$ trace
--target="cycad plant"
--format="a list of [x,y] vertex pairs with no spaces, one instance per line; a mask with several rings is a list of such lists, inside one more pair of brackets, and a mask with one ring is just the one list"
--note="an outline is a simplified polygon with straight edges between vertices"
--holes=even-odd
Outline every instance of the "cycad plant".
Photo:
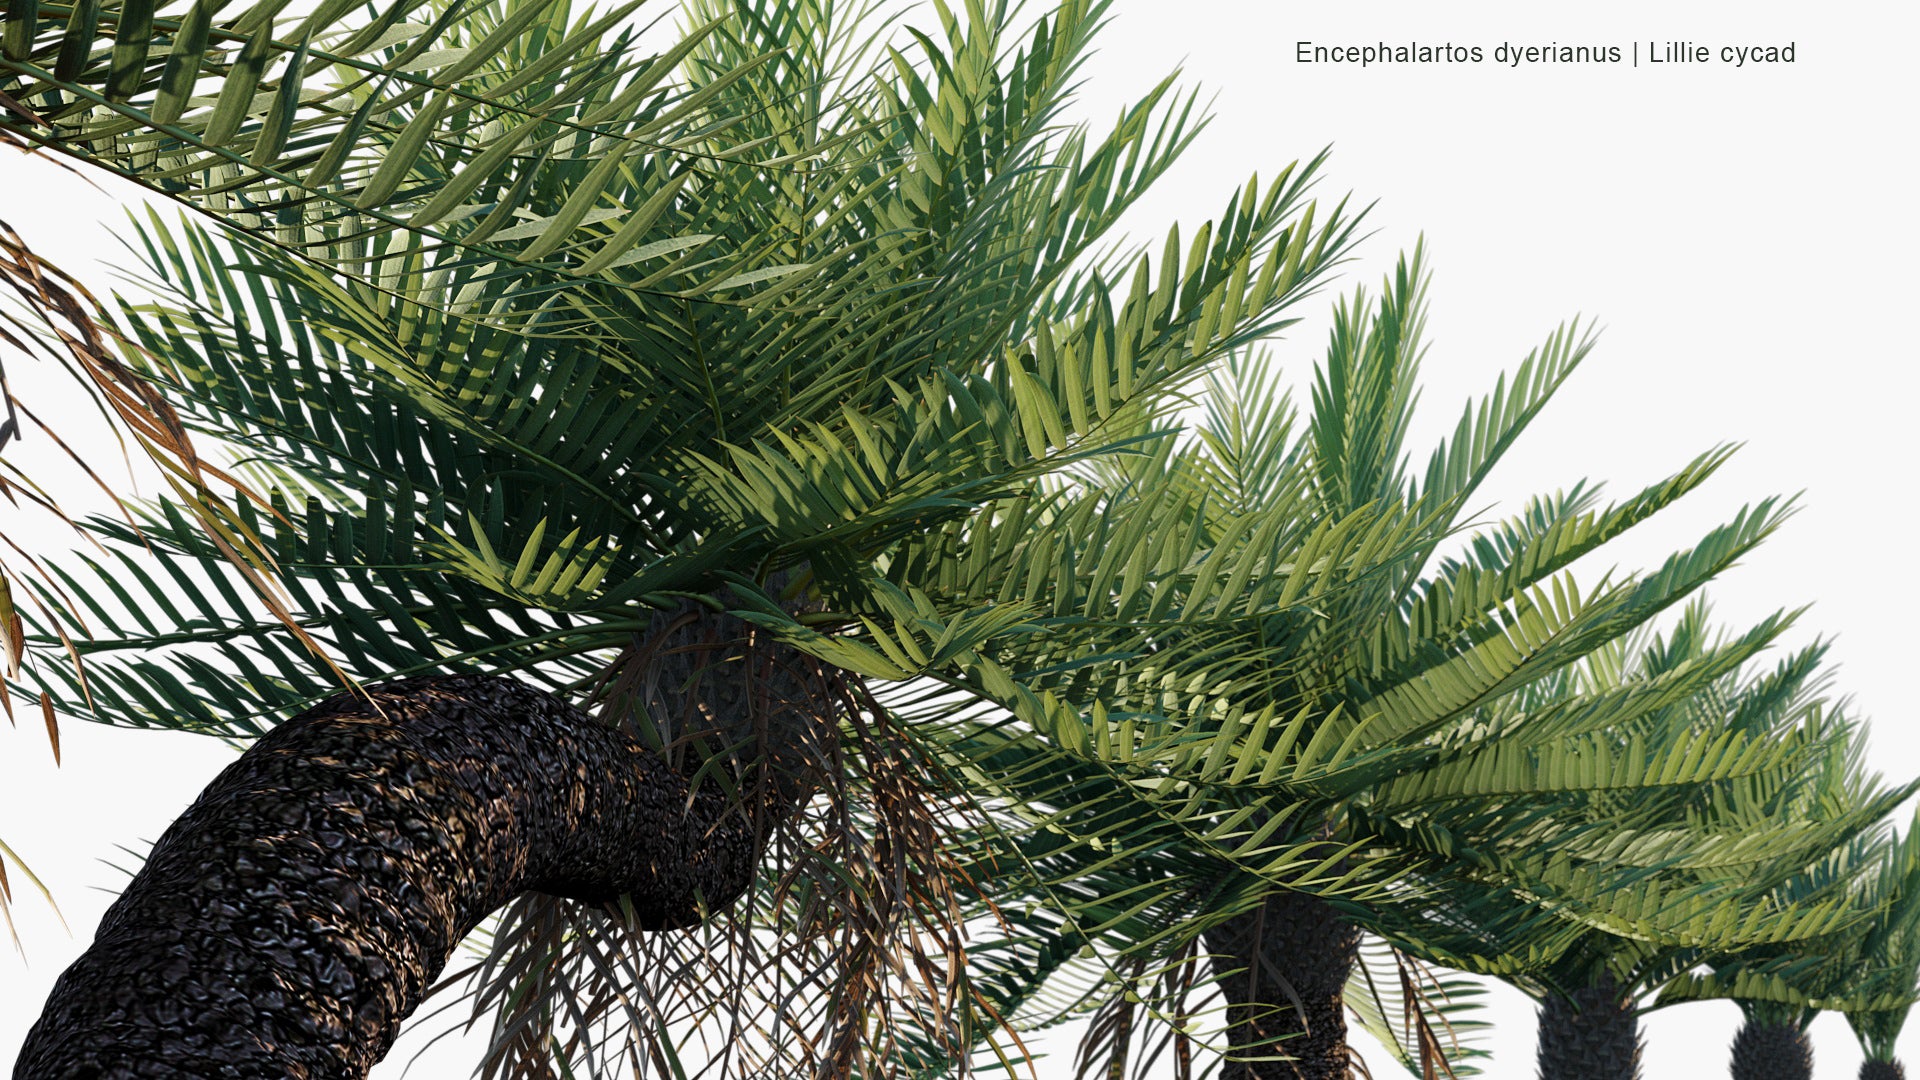
[[[1795,949],[1760,947],[1710,957],[1704,967],[1678,977],[1662,991],[1661,1003],[1727,999],[1739,1005],[1745,1021],[1732,1047],[1731,1074],[1737,1080],[1806,1077],[1812,1075],[1812,1048],[1805,1031],[1821,1011],[1843,1012],[1865,1052],[1862,1077],[1893,1077],[1905,1072],[1894,1054],[1897,1038],[1917,997],[1913,937],[1916,920],[1916,845],[1911,827],[1904,838],[1836,856],[1832,863],[1788,883],[1785,890],[1803,892],[1846,886],[1850,904],[1871,914],[1842,931]],[[1831,764],[1856,774],[1862,769],[1855,746],[1846,761]]]
[[[971,1046],[977,1015],[957,976],[957,891],[931,807],[951,723],[905,724],[874,688],[921,677],[1060,733],[1037,679],[996,660],[995,641],[1084,623],[1042,576],[989,569],[955,591],[922,566],[927,539],[998,523],[1065,469],[1153,442],[1135,423],[1216,360],[1270,332],[1348,246],[1354,219],[1307,200],[1317,161],[1241,187],[1213,225],[1152,255],[1097,246],[1118,216],[1192,137],[1190,106],[1164,83],[1098,136],[1057,119],[1104,4],[1067,2],[1020,29],[1006,4],[972,4],[893,51],[863,19],[821,2],[692,4],[692,30],[654,61],[633,61],[631,35],[549,4],[391,6],[362,23],[342,4],[288,28],[265,6],[215,28],[204,4],[176,14],[76,6],[49,67],[37,15],[9,7],[9,95],[48,121],[80,125],[55,141],[218,210],[238,234],[149,221],[139,233],[161,301],[124,309],[142,368],[189,427],[231,443],[250,489],[193,520],[191,488],[144,507],[134,526],[89,523],[108,547],[152,555],[106,566],[81,555],[51,563],[32,640],[69,636],[82,666],[30,665],[23,684],[93,718],[260,740],[165,837],[56,992],[21,1059],[29,1074],[124,1063],[358,1075],[379,1057],[464,932],[518,892],[476,993],[504,1009],[489,1068],[512,1076],[615,1062],[674,1074],[684,1023],[720,1017],[714,1073],[900,1072],[902,1030]],[[658,971],[638,967],[631,929],[694,925],[703,947]],[[262,611],[227,556],[244,544],[277,576],[282,612]],[[778,871],[726,933],[710,927],[764,860]],[[730,1010],[758,979],[784,987],[765,1014]],[[1081,520],[1048,525],[1062,553],[1094,551]],[[307,655],[311,643],[364,689],[348,694]],[[1258,557],[1236,549],[1211,566],[1244,578]],[[1324,573],[1260,564],[1301,592]],[[370,837],[351,873],[323,852]],[[1275,875],[1310,854],[1263,849]],[[163,1004],[207,999],[185,1026]],[[183,896],[216,918],[181,919]]]
[[[1878,847],[1880,821],[1911,789],[1880,790],[1859,769],[1860,732],[1832,712],[1818,693],[1819,646],[1800,651],[1762,675],[1741,674],[1734,650],[1707,633],[1703,606],[1694,605],[1668,635],[1609,643],[1572,668],[1497,701],[1473,725],[1522,745],[1604,712],[1615,718],[1560,765],[1562,783],[1509,771],[1527,783],[1497,784],[1499,750],[1474,763],[1480,781],[1464,785],[1440,768],[1377,788],[1367,816],[1376,837],[1395,836],[1400,877],[1386,893],[1340,909],[1412,956],[1509,980],[1541,1001],[1541,1076],[1631,1078],[1639,1069],[1638,1013],[1653,990],[1694,964],[1757,949],[1802,964],[1879,919],[1886,888],[1861,888],[1860,868]],[[1191,983],[1157,996],[1180,955],[1159,969],[1130,960],[1143,943],[1177,938],[1167,913],[1205,924],[1207,901],[1190,896],[1188,906],[1135,911],[1116,874],[1102,864],[1087,876],[1116,891],[1106,897],[1081,882],[1073,915],[1100,927],[1103,954],[1122,958],[1108,975],[1070,968],[1065,950],[1036,950],[1025,972],[1055,976],[1054,997],[1024,1012],[1030,1023],[1097,1005],[1101,1015],[1084,1066],[1114,1069],[1167,1041],[1150,1035],[1157,1022],[1189,1027],[1192,1015],[1170,1002]],[[1438,1016],[1407,1040],[1402,1058],[1423,1074],[1445,1060],[1445,1002],[1433,991],[1426,1002]],[[1295,1059],[1247,1066],[1290,1074],[1318,1044],[1292,1037],[1270,1051]],[[1147,878],[1181,864],[1163,860],[1132,872]],[[1833,970],[1857,981],[1862,964],[1839,960]],[[1361,983],[1363,1016],[1378,991]],[[1677,766],[1706,758],[1714,763],[1694,772]],[[1783,753],[1754,754],[1763,745],[1787,746]]]
[[[405,259],[445,252],[448,268],[463,254],[524,268],[563,246],[592,241],[580,226],[608,219],[611,169],[643,146],[662,153],[694,131],[725,125],[725,116],[671,77],[685,50],[717,27],[694,28],[677,51],[638,54],[629,22],[640,2],[576,21],[565,4],[482,5],[401,0],[362,12],[356,0],[328,0],[296,20],[279,19],[286,0],[265,0],[222,15],[220,1],[50,4],[9,3],[0,22],[0,145],[50,150],[126,177],[214,219],[364,283],[377,283]],[[270,577],[269,560],[234,523],[225,489],[259,505],[262,498],[200,454],[169,403],[136,378],[114,347],[111,319],[78,284],[46,269],[10,240],[7,281],[41,324],[15,342],[38,339],[98,390],[102,402],[165,471],[179,507],[197,521],[268,607],[300,636]],[[627,216],[634,228],[597,252],[604,264],[630,252],[652,220]],[[11,551],[0,575],[47,580],[29,554]],[[542,203],[552,210],[531,232],[526,221]],[[14,610],[11,598],[0,595],[0,622]],[[22,646],[9,638],[10,672]]]
[[[1303,432],[1263,367],[1245,360],[1214,391],[1192,439],[1090,467],[1040,509],[1010,504],[1005,519],[929,536],[925,565],[939,588],[967,590],[976,576],[1053,574],[1060,613],[1112,603],[1110,617],[1049,636],[1008,638],[999,657],[1055,702],[1092,701],[1088,713],[1050,712],[1051,742],[1018,727],[979,723],[966,752],[967,769],[1019,778],[1025,824],[993,858],[998,880],[1030,890],[1030,908],[1001,943],[1005,1011],[1033,1024],[1086,1008],[1100,1013],[1083,1067],[1119,1073],[1193,1031],[1191,995],[1212,955],[1237,1075],[1346,1075],[1343,1003],[1361,914],[1398,894],[1410,926],[1439,902],[1406,884],[1451,866],[1478,891],[1533,898],[1508,908],[1505,934],[1611,927],[1624,936],[1736,916],[1743,895],[1689,895],[1692,907],[1635,906],[1653,837],[1636,852],[1601,842],[1597,805],[1771,781],[1802,772],[1817,740],[1808,731],[1712,728],[1663,721],[1765,647],[1791,620],[1777,616],[1738,638],[1709,644],[1640,685],[1580,688],[1568,666],[1609,648],[1756,544],[1778,520],[1776,503],[1746,513],[1650,574],[1579,590],[1567,567],[1700,484],[1725,457],[1720,451],[1613,507],[1582,484],[1478,533],[1458,559],[1435,559],[1483,478],[1588,349],[1565,329],[1467,415],[1418,482],[1408,479],[1402,446],[1415,385],[1425,277],[1418,254],[1397,269],[1377,300],[1341,304]],[[1098,556],[1073,564],[1033,526],[1061,519],[1095,521]],[[1306,846],[1320,857],[1306,872],[1278,873],[1254,856]],[[1805,837],[1774,833],[1753,844],[1751,858],[1788,858]],[[1234,549],[1265,553],[1245,572],[1222,572]],[[1311,588],[1258,567],[1319,570]],[[1318,896],[1336,882],[1346,895],[1336,907]]]
[[[361,12],[358,0],[328,0],[293,20],[280,18],[286,0],[263,0],[223,14],[221,1],[49,4],[27,0],[0,11],[0,147],[52,151],[133,180],[211,218],[369,285],[421,251],[464,252],[515,267],[544,252],[526,239],[525,221],[541,203],[550,209],[539,230],[547,251],[593,239],[577,230],[613,209],[600,201],[615,177],[586,165],[645,146],[664,157],[689,133],[724,126],[727,116],[672,76],[688,49],[719,26],[692,27],[675,50],[641,54],[629,24],[642,2],[576,20],[566,4],[483,5],[400,0]],[[173,408],[124,362],[112,315],[80,283],[40,259],[7,227],[0,276],[25,311],[0,313],[15,330],[5,340],[22,353],[45,352],[92,388],[102,408],[161,469],[179,510],[195,520],[255,595],[323,664],[330,661],[288,612],[269,558],[234,520],[234,497],[264,506],[264,497],[204,456]],[[44,622],[60,622],[39,594],[63,585],[31,551],[0,550],[0,667],[13,679],[29,646],[17,612],[36,606]],[[8,387],[0,450],[15,444],[9,492],[66,518],[25,448],[40,439],[73,453]],[[599,252],[608,263],[632,249],[650,224],[629,218],[636,227]],[[728,72],[709,70],[707,79],[725,86]]]
[[[1410,866],[1484,850],[1496,872],[1577,908],[1633,867],[1507,857],[1473,833],[1452,840],[1362,799],[1378,788],[1557,793],[1606,718],[1567,716],[1525,761],[1468,719],[1668,607],[1763,537],[1782,510],[1768,502],[1643,578],[1574,591],[1566,566],[1703,481],[1719,453],[1613,508],[1584,492],[1535,504],[1465,559],[1428,570],[1483,477],[1587,350],[1567,329],[1467,418],[1417,482],[1402,466],[1424,276],[1403,266],[1377,309],[1358,300],[1341,314],[1307,441],[1286,438],[1284,407],[1195,451],[1173,437],[1175,390],[1268,332],[1346,249],[1354,222],[1306,201],[1315,162],[1237,191],[1215,223],[1153,255],[1098,246],[1116,218],[1191,138],[1190,108],[1164,84],[1099,137],[1057,119],[1103,4],[1066,3],[1019,33],[1006,5],[973,2],[894,51],[826,0],[692,4],[690,31],[644,63],[615,22],[544,4],[329,7],[289,28],[266,5],[226,22],[212,8],[8,7],[4,92],[36,114],[12,129],[156,184],[242,230],[220,237],[154,220],[142,235],[165,300],[127,312],[149,373],[187,425],[240,447],[247,494],[212,499],[214,476],[95,534],[123,550],[151,543],[153,562],[62,561],[34,589],[39,643],[67,633],[85,666],[28,668],[25,682],[101,719],[263,738],[162,843],[42,1022],[31,1069],[76,1053],[212,1064],[203,1054],[290,1054],[348,1076],[379,1056],[464,929],[519,891],[474,970],[476,1002],[495,1017],[494,1075],[560,1075],[577,1068],[728,1074],[919,1073],[970,1060],[977,1041],[1085,950],[1149,993],[1103,999],[1175,1020],[1154,984],[1192,987],[1205,950],[1246,979],[1228,1037],[1249,1072],[1289,1046],[1268,942],[1228,923],[1272,906],[1281,925],[1352,929],[1311,894],[1385,895]],[[314,853],[368,823],[400,837],[375,858],[435,884],[423,904],[394,903]],[[261,897],[246,874],[263,851],[300,886],[203,922],[220,942],[173,941],[182,879]],[[313,931],[316,921],[359,933],[344,983],[289,972],[232,939]],[[227,988],[186,1040],[141,993],[144,956],[217,959],[170,993]],[[1774,771],[1798,749],[1738,743],[1657,760],[1675,784]],[[1002,909],[1007,966],[965,963],[959,914],[974,887],[1035,903]],[[110,1010],[146,1018],[120,1046],[84,1032]],[[231,1034],[283,1026],[283,1048],[235,1047]],[[310,646],[368,685],[344,698]],[[942,830],[945,807],[984,826],[978,842]],[[718,1032],[712,1054],[682,1061],[685,1032]],[[1131,1020],[1103,1027],[1123,1061]],[[1346,978],[1338,948],[1305,955]]]
[[[1377,908],[1368,924],[1420,956],[1507,979],[1542,1002],[1538,1055],[1543,1078],[1638,1076],[1637,1018],[1652,993],[1691,967],[1758,949],[1777,957],[1816,955],[1878,914],[1880,901],[1855,887],[1866,856],[1884,842],[1884,817],[1912,788],[1884,789],[1859,765],[1864,733],[1823,697],[1818,667],[1824,647],[1803,648],[1767,672],[1711,671],[1724,643],[1711,639],[1702,605],[1694,605],[1668,633],[1600,650],[1559,685],[1545,684],[1519,710],[1544,718],[1619,697],[1668,698],[1608,732],[1622,758],[1647,760],[1647,782],[1624,785],[1601,782],[1562,801],[1544,831],[1515,837],[1553,849],[1557,857],[1641,868],[1587,905],[1558,910],[1559,926],[1531,919],[1538,898],[1523,891],[1488,890],[1483,882],[1422,881],[1428,897],[1452,897],[1440,922],[1389,905]],[[1703,738],[1714,743],[1794,743],[1799,749],[1776,769],[1746,774],[1726,773],[1689,784],[1661,783],[1659,761],[1676,746],[1698,754]],[[1432,824],[1453,832],[1474,807],[1462,803],[1433,814]],[[1690,680],[1695,688],[1681,696],[1662,695],[1662,688]]]
[[1838,1008],[1844,1013],[1865,1054],[1859,1080],[1905,1080],[1904,1066],[1897,1056],[1896,1043],[1914,1003],[1920,1002],[1920,845],[1912,824],[1903,842],[1895,847],[1881,871],[1893,880],[1883,882],[1880,892],[1888,900],[1861,940],[1858,954],[1865,976]]

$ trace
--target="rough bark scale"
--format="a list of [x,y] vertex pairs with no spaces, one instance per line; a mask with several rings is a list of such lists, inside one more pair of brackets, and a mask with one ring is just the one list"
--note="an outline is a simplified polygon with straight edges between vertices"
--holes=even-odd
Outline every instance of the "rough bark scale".
[[1749,1020],[1741,1026],[1732,1047],[1731,1070],[1732,1080],[1812,1080],[1812,1047],[1807,1034],[1796,1025],[1789,1023],[1757,1023]]
[[1858,1080],[1905,1080],[1904,1066],[1896,1059],[1884,1061],[1872,1059],[1868,1059],[1862,1062]]
[[[1231,919],[1205,934],[1205,944],[1219,970],[1239,970],[1221,983],[1228,1002],[1229,1041],[1234,1052],[1260,1056],[1284,1055],[1291,1060],[1229,1061],[1221,1073],[1222,1080],[1348,1080],[1351,1076],[1343,991],[1358,954],[1360,931],[1322,899],[1290,889],[1270,892],[1260,907]],[[1305,1011],[1295,1007],[1292,996],[1297,996]]]
[[343,1080],[362,1077],[382,1057],[457,943],[489,912],[525,890],[596,902],[629,893],[644,925],[657,929],[686,925],[736,897],[750,883],[759,852],[754,827],[711,786],[690,798],[686,779],[632,739],[553,697],[507,679],[454,675],[411,679],[369,688],[372,701],[342,694],[275,728],[222,773],[156,844],[145,866],[105,915],[93,946],[60,977],[16,1064],[15,1080],[106,1078]]
[[1549,995],[1540,1007],[1537,1060],[1541,1080],[1636,1080],[1640,1076],[1643,1047],[1632,1000],[1616,988],[1611,980],[1603,979],[1599,984],[1576,990],[1571,996]]

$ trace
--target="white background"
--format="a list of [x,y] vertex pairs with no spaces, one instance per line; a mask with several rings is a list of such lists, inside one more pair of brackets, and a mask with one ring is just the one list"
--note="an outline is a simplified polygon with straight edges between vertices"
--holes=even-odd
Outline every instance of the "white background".
[[[1114,21],[1089,66],[1079,115],[1104,119],[1176,64],[1213,95],[1214,124],[1130,221],[1143,238],[1174,218],[1191,227],[1221,209],[1233,186],[1332,144],[1323,193],[1379,202],[1368,218],[1372,233],[1336,287],[1370,286],[1424,230],[1436,270],[1419,449],[1561,321],[1582,312],[1606,326],[1602,344],[1485,493],[1503,504],[1589,476],[1624,494],[1724,440],[1748,445],[1708,487],[1616,547],[1621,566],[1645,566],[1765,494],[1803,492],[1803,513],[1712,590],[1722,622],[1743,625],[1778,608],[1814,604],[1790,642],[1835,635],[1841,687],[1874,722],[1874,763],[1896,780],[1920,772],[1920,744],[1906,683],[1920,588],[1910,568],[1915,351],[1909,326],[1920,279],[1913,256],[1920,225],[1913,192],[1916,18],[1912,5],[1698,4],[1262,3],[1251,0],[1116,0]],[[74,935],[70,939],[15,874],[15,908],[27,957],[0,955],[0,1068],[10,1061],[52,978],[82,947],[120,874],[101,863],[156,835],[228,756],[223,746],[190,738],[65,725],[65,767],[55,771],[37,717],[23,713],[18,730],[0,729],[0,833],[52,883]],[[0,153],[0,213],[38,249],[105,288],[109,280],[87,261],[114,244],[96,222],[117,220],[116,200],[47,165]],[[1491,55],[1500,42],[1620,45],[1675,40],[1710,45],[1795,43],[1795,63],[1738,70],[1728,65],[1497,67]],[[1723,1073],[1738,1011],[1719,1003],[1657,1012],[1646,1022],[1648,1080]],[[1295,63],[1296,42],[1479,44],[1489,58],[1479,65],[1343,66]],[[1496,995],[1493,1078],[1532,1077],[1532,1008],[1521,996]],[[1861,1057],[1843,1021],[1825,1016],[1815,1026],[1817,1077],[1852,1077]],[[1324,329],[1315,321],[1277,346],[1295,372],[1308,370]],[[461,1077],[466,1060],[456,1053],[422,1060],[413,1076]],[[16,391],[54,400],[22,359],[7,357]],[[54,543],[13,516],[0,516],[7,535]],[[51,453],[39,439],[7,450],[10,457]],[[111,466],[118,452],[96,441],[93,456]],[[54,414],[77,424],[72,399]],[[1040,1075],[1070,1075],[1057,1058]],[[1375,1052],[1376,1077],[1394,1068]]]

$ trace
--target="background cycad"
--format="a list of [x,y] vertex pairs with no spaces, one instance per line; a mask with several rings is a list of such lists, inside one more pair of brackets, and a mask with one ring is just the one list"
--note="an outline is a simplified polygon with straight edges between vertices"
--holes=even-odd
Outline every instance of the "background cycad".
[[[1635,979],[1673,971],[1673,952],[1648,951],[1609,977],[1601,941],[1702,944],[1816,935],[1860,913],[1811,902],[1752,920],[1754,868],[1803,865],[1876,822],[1899,795],[1858,796],[1819,829],[1797,823],[1746,835],[1850,727],[1830,722],[1806,696],[1820,650],[1803,651],[1769,676],[1738,684],[1740,669],[1792,622],[1781,614],[1738,636],[1714,637],[1695,607],[1652,644],[1628,645],[1626,635],[1749,548],[1771,527],[1770,510],[1746,514],[1648,576],[1582,592],[1564,568],[1692,488],[1725,458],[1719,451],[1613,508],[1584,487],[1537,501],[1512,520],[1461,538],[1462,557],[1432,560],[1472,488],[1558,384],[1549,357],[1581,355],[1564,332],[1464,420],[1452,447],[1435,453],[1428,473],[1434,508],[1398,479],[1410,391],[1422,276],[1417,256],[1391,278],[1379,304],[1342,304],[1309,420],[1297,434],[1288,409],[1241,405],[1275,400],[1263,369],[1239,366],[1192,439],[1098,466],[1060,491],[1058,506],[1158,543],[1101,542],[1102,560],[1054,586],[1098,601],[1131,595],[1118,560],[1131,557],[1151,589],[1134,606],[1148,621],[1109,620],[1060,636],[1009,639],[1052,700],[1094,702],[1057,751],[1009,729],[981,727],[968,759],[1020,776],[1033,811],[1014,846],[1057,915],[1015,922],[1037,942],[999,944],[1069,989],[1043,998],[1016,981],[1008,1004],[1043,1024],[1048,1000],[1099,1012],[1083,1065],[1116,1070],[1153,1061],[1162,1042],[1139,1025],[1170,1024],[1174,1042],[1192,1037],[1196,958],[1212,953],[1239,1055],[1296,1058],[1234,1067],[1345,1074],[1340,999],[1353,971],[1354,920],[1428,960],[1511,976],[1552,975],[1528,986],[1574,992],[1610,977],[1610,1014],[1632,1005]],[[972,528],[946,565],[1025,556],[1020,541]],[[1233,544],[1281,572],[1242,571],[1225,586],[1209,570]],[[1317,575],[1304,595],[1278,586],[1305,565]],[[1693,863],[1722,870],[1697,881],[1674,869]],[[1156,580],[1149,567],[1185,565],[1192,574]],[[1212,815],[1211,829],[1187,825],[1199,806]],[[1154,852],[1129,864],[1125,849]]]

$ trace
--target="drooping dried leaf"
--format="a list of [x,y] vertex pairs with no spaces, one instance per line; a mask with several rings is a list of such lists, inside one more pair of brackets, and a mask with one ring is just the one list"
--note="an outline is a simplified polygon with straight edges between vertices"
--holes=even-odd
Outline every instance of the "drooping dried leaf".
[[[162,468],[176,496],[226,558],[237,568],[260,600],[346,686],[352,682],[309,634],[295,623],[273,580],[278,571],[262,542],[241,524],[237,515],[213,490],[215,481],[232,489],[234,496],[278,516],[271,503],[240,480],[201,458],[178,414],[147,379],[119,357],[120,349],[139,356],[141,351],[112,327],[101,305],[79,281],[35,254],[9,224],[0,220],[0,280],[23,311],[0,309],[0,343],[29,356],[50,357],[86,386],[103,414],[121,430],[130,431],[144,454]],[[0,387],[6,407],[6,421],[0,425],[0,449],[24,435],[15,417],[22,414],[112,501],[128,524],[139,531],[120,496],[52,426],[42,422],[5,388],[4,368],[0,366]],[[0,650],[10,676],[26,657],[28,641],[9,594],[0,593]],[[93,539],[60,509],[57,498],[27,477],[25,486],[8,484],[7,495],[22,491],[91,543]],[[49,625],[63,641],[84,689],[85,673],[53,610],[44,610]]]
[[[8,575],[0,569],[0,669],[9,680],[17,676],[25,646],[24,626],[15,608]],[[7,712],[11,718],[10,705]]]
[[12,899],[11,886],[6,873],[6,865],[9,860],[15,864],[45,900],[64,928],[67,924],[49,889],[5,842],[0,839],[0,920],[5,921],[12,941],[16,949],[24,955],[24,949],[13,923],[10,906]]
[[39,702],[56,766],[60,765],[60,739],[56,713],[49,695],[44,691],[39,694]]
[[[964,847],[954,837],[970,827],[969,804],[940,789],[942,770],[856,678],[791,652],[785,659],[806,670],[746,680],[764,700],[744,706],[766,728],[766,713],[812,712],[827,737],[811,741],[798,764],[814,794],[793,813],[773,813],[761,821],[769,837],[758,888],[696,928],[639,934],[619,907],[593,908],[530,893],[503,912],[484,958],[444,979],[441,987],[464,986],[473,1008],[468,1025],[491,1030],[483,1077],[548,1078],[618,1074],[686,1080],[737,1080],[766,1076],[853,1076],[900,1080],[926,1072],[928,1052],[950,1059],[962,1077],[988,1005],[968,985],[962,909],[979,891],[953,853]],[[779,652],[703,641],[689,620],[664,617],[611,664],[595,698],[609,722],[649,727],[640,737],[659,743],[669,759],[713,782],[738,784],[748,806],[757,764],[701,742],[700,718],[661,707],[661,654],[697,654],[696,673]],[[698,693],[676,685],[664,697],[703,712]],[[774,686],[798,689],[806,702],[771,701]],[[636,696],[653,707],[632,710]]]

